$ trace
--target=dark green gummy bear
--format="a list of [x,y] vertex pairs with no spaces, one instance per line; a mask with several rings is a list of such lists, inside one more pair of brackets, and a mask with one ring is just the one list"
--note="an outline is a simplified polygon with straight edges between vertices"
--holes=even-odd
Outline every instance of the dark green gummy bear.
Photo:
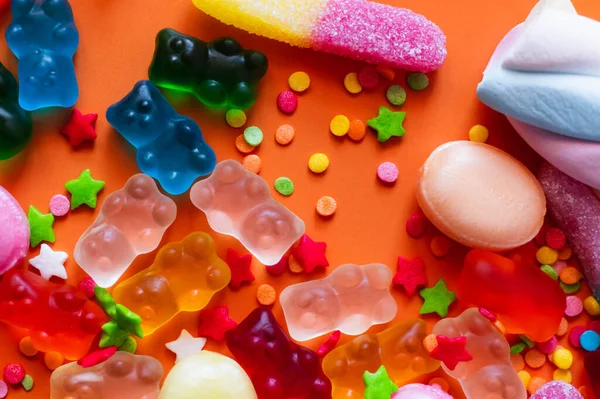
[[261,51],[245,50],[235,39],[227,37],[220,38],[208,43],[194,37],[182,34],[172,29],[162,29],[157,36],[154,57],[149,69],[149,79],[158,86],[192,93],[203,103],[211,107],[245,109],[253,105],[257,97],[257,85],[268,69],[268,59]]
[[29,113],[22,109],[18,103],[18,85],[12,74],[0,63],[0,160],[8,159],[14,156],[23,150],[31,139],[32,133],[32,121]]

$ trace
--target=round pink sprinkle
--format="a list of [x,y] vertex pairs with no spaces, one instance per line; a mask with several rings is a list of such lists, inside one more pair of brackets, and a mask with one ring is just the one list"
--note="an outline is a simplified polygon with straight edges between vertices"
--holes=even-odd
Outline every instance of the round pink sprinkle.
[[585,327],[581,326],[575,326],[570,330],[569,337],[569,342],[572,346],[576,348],[580,348],[580,338],[583,333],[588,330]]
[[573,295],[569,295],[571,296],[567,296],[566,300],[567,306],[566,304],[565,314],[566,316],[573,317],[578,316],[583,310],[583,304],[581,300],[577,297]]
[[298,100],[296,94],[291,91],[287,90],[280,93],[277,98],[277,104],[280,111],[289,114],[293,113],[296,109],[298,105]]
[[379,179],[385,183],[393,183],[397,180],[399,173],[398,169],[396,165],[390,162],[385,162],[380,164],[377,170],[377,175]]
[[567,262],[566,262],[562,260],[557,260],[552,266],[555,270],[558,274],[559,273],[568,266]]
[[0,380],[0,398],[4,398],[7,396],[8,392],[8,387],[6,383],[2,380]]
[[55,194],[51,199],[49,203],[49,208],[52,215],[57,216],[64,216],[69,212],[70,208],[70,203],[69,199],[65,196],[61,194]]
[[418,238],[422,237],[425,233],[427,226],[428,221],[424,214],[419,210],[412,215],[407,219],[406,226],[406,231],[409,236],[413,238]]
[[540,352],[545,354],[549,354],[553,352],[556,349],[558,341],[555,335],[552,338],[547,341],[541,343],[537,343],[537,347]]
[[359,83],[365,88],[369,89],[374,88],[377,84],[379,80],[379,75],[376,70],[374,66],[365,66],[359,71],[358,76]]

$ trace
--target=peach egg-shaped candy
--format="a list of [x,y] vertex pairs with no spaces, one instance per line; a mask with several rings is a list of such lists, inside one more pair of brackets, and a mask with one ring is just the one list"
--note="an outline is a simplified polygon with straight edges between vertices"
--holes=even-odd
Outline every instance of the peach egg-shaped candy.
[[532,173],[518,161],[503,151],[486,144],[467,141],[456,141],[441,145],[431,153],[421,169],[417,184],[417,200],[424,213],[437,228],[449,237],[466,246],[497,251],[511,249],[522,245],[534,238],[542,226],[546,212],[545,197],[540,185]]

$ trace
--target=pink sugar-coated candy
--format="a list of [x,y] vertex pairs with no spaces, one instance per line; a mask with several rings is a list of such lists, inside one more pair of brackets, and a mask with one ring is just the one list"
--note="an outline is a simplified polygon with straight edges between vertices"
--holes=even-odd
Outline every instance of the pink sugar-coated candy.
[[425,215],[419,210],[413,214],[407,219],[406,226],[406,231],[409,236],[413,238],[418,238],[422,237],[425,233],[427,227],[428,221]]
[[583,326],[575,326],[570,330],[569,335],[569,342],[572,346],[576,348],[580,348],[581,347],[580,342],[580,338],[583,333],[588,329]]
[[547,341],[541,343],[537,343],[536,345],[538,349],[541,353],[548,354],[552,353],[556,348],[558,343],[558,340],[556,336],[553,336],[552,338]]
[[0,399],[4,398],[7,396],[8,392],[8,387],[6,383],[2,380],[0,380]]
[[19,384],[22,381],[26,374],[23,366],[17,363],[11,363],[4,366],[3,376],[5,381],[10,384],[13,385]]
[[30,238],[30,230],[28,220],[20,205],[10,193],[0,185],[0,275],[11,269],[22,261],[25,257],[29,248]]
[[411,384],[401,387],[399,390],[392,394],[390,399],[453,399],[453,397],[446,393],[437,385],[432,386],[421,384]]
[[579,392],[574,386],[563,381],[556,380],[547,383],[537,390],[536,393],[531,396],[530,399],[583,399],[583,396]]
[[557,273],[559,273],[568,266],[568,264],[567,262],[562,260],[557,260],[552,266]]
[[583,304],[581,300],[577,296],[571,295],[566,297],[567,305],[565,311],[565,315],[570,317],[574,317],[580,315],[583,310]]
[[49,203],[49,209],[52,214],[53,215],[58,217],[66,215],[70,210],[70,203],[69,199],[65,196],[61,194],[55,194],[51,199]]
[[567,237],[582,266],[589,285],[595,297],[600,299],[600,202],[589,187],[575,180],[545,161],[538,171],[538,177],[547,199],[547,206],[549,213]]
[[280,93],[277,98],[277,105],[280,111],[285,112],[283,113],[289,114],[293,113],[297,109],[298,103],[298,99],[295,93],[291,91],[287,90]]
[[371,66],[365,66],[360,70],[358,74],[358,78],[359,82],[363,88],[369,89],[374,88],[377,84],[379,80],[379,75],[375,67]]
[[399,173],[397,166],[393,163],[389,162],[384,162],[378,166],[377,171],[377,176],[382,182],[390,184],[396,182],[398,177]]

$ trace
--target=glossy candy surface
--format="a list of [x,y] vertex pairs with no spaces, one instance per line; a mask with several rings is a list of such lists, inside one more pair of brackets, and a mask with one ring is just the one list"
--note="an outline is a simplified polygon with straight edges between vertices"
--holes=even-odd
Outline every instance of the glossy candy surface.
[[454,399],[450,395],[444,392],[439,386],[435,385],[434,386],[419,384],[409,384],[402,387],[397,391],[391,395],[391,399]]
[[263,178],[245,169],[239,162],[232,160],[226,160],[219,163],[210,177],[194,184],[190,192],[190,197],[193,204],[207,215],[208,221],[212,229],[220,233],[230,235],[236,238],[262,263],[266,265],[273,265],[279,262],[288,249],[301,237],[305,230],[304,222],[292,212],[271,197],[268,185]]
[[39,351],[48,352],[54,351],[62,353],[68,360],[78,359],[87,353],[95,336],[101,331],[101,326],[107,321],[103,310],[96,304],[88,299],[80,290],[66,284],[54,284],[31,272],[14,269],[4,275],[0,283],[0,319],[10,325],[20,328],[27,329],[33,344]]
[[241,366],[247,371],[260,398],[277,399],[331,399],[331,384],[322,371],[320,361],[316,353],[293,342],[284,332],[269,309],[261,307],[251,312],[239,325],[225,334],[227,346]]
[[427,326],[423,320],[417,319],[400,324],[396,324],[377,334],[364,334],[347,343],[332,350],[323,360],[323,369],[333,386],[333,399],[363,399],[365,388],[362,380],[365,370],[374,373],[381,365],[385,366],[390,378],[396,385],[401,386],[408,381],[438,369],[440,364],[437,360],[432,359],[423,345],[423,341],[427,335]]
[[216,255],[213,239],[207,233],[197,232],[189,235],[181,242],[171,243],[165,246],[159,251],[153,264],[148,268],[128,279],[118,284],[113,291],[113,295],[116,302],[121,304],[142,317],[142,328],[145,336],[150,334],[166,323],[180,311],[197,311],[205,307],[214,294],[227,286],[232,275],[227,264]]
[[13,19],[6,32],[6,39],[11,50],[19,60],[18,71],[20,84],[19,91],[19,103],[24,110],[36,110],[41,108],[57,106],[62,107],[71,107],[77,101],[79,93],[73,62],[73,56],[78,46],[79,40],[79,35],[75,25],[71,6],[67,0],[11,0],[11,6]]
[[31,116],[18,104],[18,85],[12,74],[0,62],[0,161],[11,158],[23,150],[30,140],[32,135],[33,130]]
[[280,300],[291,337],[298,341],[304,341],[337,330],[349,335],[359,335],[368,330],[372,325],[385,323],[393,319],[397,311],[397,305],[390,293],[392,273],[388,267],[382,264],[370,264],[363,266],[359,266],[352,264],[346,264],[335,269],[327,278],[320,280],[314,280],[289,286],[283,290],[280,296]]
[[245,109],[253,105],[258,95],[257,90],[258,83],[266,73],[268,66],[267,58],[263,53],[252,50],[245,50],[235,39],[228,37],[220,38],[208,43],[194,37],[182,34],[172,29],[163,29],[157,34],[154,58],[149,70],[149,79],[158,86],[192,93],[203,103],[211,107]]
[[26,257],[30,243],[30,229],[27,217],[20,205],[12,195],[0,185],[0,275],[11,269],[21,262]]
[[123,188],[112,193],[105,200],[96,221],[82,234],[75,247],[74,256],[78,265],[91,276],[100,287],[110,287],[115,283],[139,254],[147,253],[153,251],[159,244],[165,231],[175,220],[177,209],[175,203],[159,191],[153,179],[143,174],[138,174],[131,177]]
[[107,360],[93,367],[83,368],[75,362],[63,365],[53,372],[50,380],[51,388],[50,399],[157,399],[159,394],[159,386],[163,373],[163,367],[159,361],[153,357],[137,355],[122,351],[118,351]]
[[488,251],[478,250],[472,250],[466,256],[460,278],[457,292],[459,299],[469,304],[484,308],[496,315],[506,328],[509,333],[526,335],[535,342],[545,342],[553,336],[558,329],[566,307],[566,297],[558,283],[548,276],[536,266],[515,262],[500,255]]
[[216,163],[216,157],[213,150],[205,141],[201,131],[196,122],[190,118],[178,114],[152,82],[140,80],[123,99],[108,108],[106,115],[108,121],[137,151],[136,157],[138,166],[142,172],[157,179],[166,192],[177,195],[187,191],[197,177],[206,176],[212,172]]

